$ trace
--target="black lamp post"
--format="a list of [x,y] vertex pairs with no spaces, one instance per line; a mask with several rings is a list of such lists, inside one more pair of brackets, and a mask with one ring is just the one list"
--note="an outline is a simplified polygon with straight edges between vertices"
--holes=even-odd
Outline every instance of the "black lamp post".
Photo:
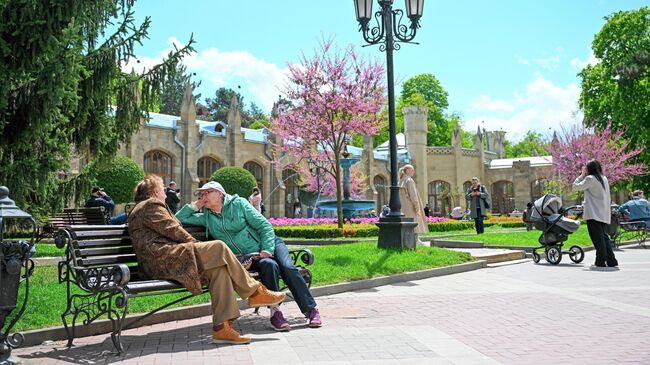
[[391,212],[378,223],[380,229],[378,246],[388,248],[415,248],[415,242],[414,227],[418,225],[411,219],[404,217],[401,211],[401,204],[399,199],[397,146],[395,120],[395,111],[393,65],[393,50],[400,50],[399,42],[408,43],[413,40],[419,27],[419,20],[422,16],[424,0],[405,0],[406,14],[410,21],[410,27],[400,23],[405,13],[399,9],[392,9],[393,0],[378,0],[381,9],[374,14],[376,25],[371,28],[369,24],[372,17],[372,6],[373,0],[354,0],[357,19],[365,41],[370,45],[380,44],[380,51],[386,51],[386,57],[389,123],[390,171],[391,181],[389,206]]
[[[9,190],[4,186],[0,186],[0,365],[14,364],[15,360],[11,356],[12,349],[22,345],[24,338],[21,333],[15,333],[9,336],[11,330],[23,314],[26,307],[29,290],[29,277],[33,270],[34,265],[30,258],[33,252],[34,242],[36,231],[36,223],[32,216],[18,208],[12,200],[8,198]],[[32,235],[30,241],[4,241],[3,236],[6,219],[28,219],[32,225]],[[22,305],[17,315],[13,318],[5,329],[6,320],[17,305],[19,283],[25,280],[25,293]]]

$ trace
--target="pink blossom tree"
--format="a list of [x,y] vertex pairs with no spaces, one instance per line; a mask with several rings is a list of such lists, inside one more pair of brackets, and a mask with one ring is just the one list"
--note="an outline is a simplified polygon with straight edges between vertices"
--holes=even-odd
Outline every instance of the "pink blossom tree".
[[372,135],[380,128],[380,111],[385,100],[384,91],[384,68],[379,62],[362,59],[351,45],[343,51],[332,46],[332,39],[322,40],[318,48],[310,58],[302,54],[299,64],[289,65],[289,81],[284,90],[286,97],[293,104],[287,108],[279,110],[277,116],[272,122],[271,130],[283,141],[279,146],[283,152],[293,157],[292,167],[303,166],[310,160],[319,161],[325,172],[335,181],[339,228],[343,227],[342,204],[341,169],[339,163],[342,154],[350,138],[355,135]]
[[559,136],[554,136],[550,146],[551,153],[554,165],[554,173],[559,177],[560,183],[565,188],[569,188],[580,173],[582,167],[591,159],[595,159],[601,163],[604,174],[612,185],[620,181],[628,180],[634,176],[645,172],[647,166],[640,164],[629,164],[629,160],[642,152],[643,148],[636,149],[626,152],[629,143],[621,139],[624,129],[612,135],[611,122],[601,131],[593,131],[582,126],[575,126],[567,130],[563,128]]
[[[335,199],[337,195],[336,182],[332,174],[321,176],[319,182],[315,171],[311,171],[307,168],[302,168],[301,170],[303,189],[306,191],[318,193],[318,187],[320,183],[321,195],[322,196]],[[364,192],[368,185],[367,182],[367,177],[361,171],[357,163],[350,168],[350,195],[352,199],[356,199],[363,198]],[[342,181],[340,184],[343,190]]]

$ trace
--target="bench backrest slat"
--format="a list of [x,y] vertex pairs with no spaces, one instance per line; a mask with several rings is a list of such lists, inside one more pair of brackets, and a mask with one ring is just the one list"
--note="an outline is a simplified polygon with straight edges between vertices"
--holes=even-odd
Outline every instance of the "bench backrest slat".
[[85,258],[100,256],[119,255],[130,254],[134,254],[133,246],[125,246],[123,247],[112,247],[108,248],[88,249],[81,249],[75,251],[77,257],[82,259]]
[[125,246],[131,246],[131,241],[129,237],[119,237],[121,238],[105,239],[99,239],[78,241],[74,241],[73,246],[75,249],[96,248],[108,247]]
[[85,267],[89,267],[105,265],[120,264],[136,263],[137,262],[135,254],[125,255],[105,257],[93,258],[81,258],[77,260],[79,266]]

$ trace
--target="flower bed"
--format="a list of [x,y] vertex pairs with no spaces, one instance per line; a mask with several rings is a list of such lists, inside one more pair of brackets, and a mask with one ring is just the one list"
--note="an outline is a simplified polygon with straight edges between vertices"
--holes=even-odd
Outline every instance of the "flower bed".
[[[283,218],[285,217],[277,218],[272,217],[267,220],[275,227],[284,226],[310,226],[324,224],[337,224],[337,218]],[[373,218],[351,218],[351,224],[373,224],[379,222],[379,217],[375,217]],[[427,224],[450,221],[449,219],[442,217],[426,217]]]

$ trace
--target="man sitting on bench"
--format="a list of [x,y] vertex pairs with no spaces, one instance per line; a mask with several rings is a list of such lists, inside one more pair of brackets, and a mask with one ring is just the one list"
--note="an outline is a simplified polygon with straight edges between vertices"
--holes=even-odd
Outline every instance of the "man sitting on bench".
[[[108,215],[112,215],[115,204],[112,198],[104,192],[104,189],[98,186],[93,186],[91,193],[91,197],[86,201],[85,206],[86,208],[99,207],[104,207]],[[110,224],[118,225],[121,224],[125,224],[127,220],[127,213],[122,213],[118,215],[110,218]]]
[[[205,226],[211,238],[223,240],[234,253],[242,254],[259,253],[259,259],[252,261],[252,268],[259,271],[262,283],[272,290],[279,290],[279,282],[280,276],[291,292],[302,313],[307,317],[309,327],[316,328],[322,325],[320,314],[315,300],[309,291],[308,286],[297,268],[290,259],[290,255],[284,241],[275,235],[274,229],[267,219],[244,198],[228,194],[220,183],[211,180],[195,192],[198,200],[184,206],[175,216],[185,224]],[[290,330],[290,325],[277,306],[271,306],[271,324],[276,331],[286,331]],[[228,222],[226,227],[223,222]]]
[[234,290],[253,307],[277,305],[285,299],[285,293],[271,291],[251,277],[228,247],[221,241],[198,242],[182,227],[165,203],[166,195],[163,180],[158,176],[150,175],[136,186],[134,200],[136,204],[128,218],[130,235],[139,266],[146,276],[156,279],[177,280],[194,295],[202,294],[202,284],[207,284],[211,295],[211,303],[213,315],[213,330],[212,337],[214,343],[245,344],[251,342],[251,338],[241,336],[233,327],[232,322],[241,315],[234,294]]
[[619,212],[623,213],[627,213],[629,216],[629,222],[645,222],[645,228],[650,230],[650,207],[648,201],[644,197],[643,190],[636,190],[632,192],[632,199],[622,205],[618,208]]

